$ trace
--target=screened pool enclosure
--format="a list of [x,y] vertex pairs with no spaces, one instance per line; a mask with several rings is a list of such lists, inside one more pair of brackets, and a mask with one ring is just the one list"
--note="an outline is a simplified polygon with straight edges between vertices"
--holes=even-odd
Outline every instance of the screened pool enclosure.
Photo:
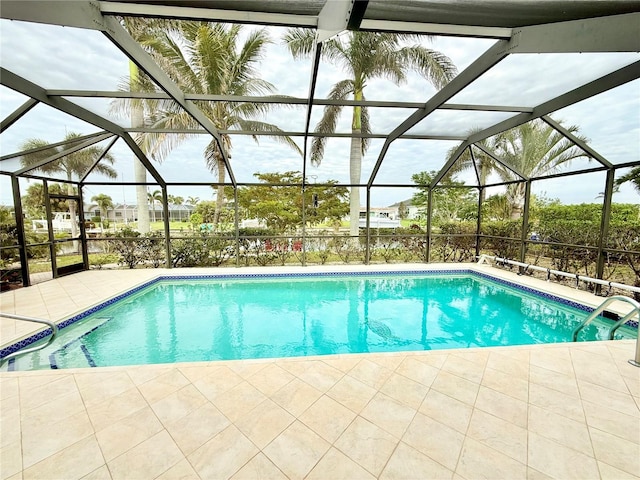
[[473,261],[482,253],[640,287],[640,1],[391,1],[387,0],[231,1],[23,1],[3,0],[0,12],[0,117],[0,174],[3,289],[105,265],[161,267],[236,265]]

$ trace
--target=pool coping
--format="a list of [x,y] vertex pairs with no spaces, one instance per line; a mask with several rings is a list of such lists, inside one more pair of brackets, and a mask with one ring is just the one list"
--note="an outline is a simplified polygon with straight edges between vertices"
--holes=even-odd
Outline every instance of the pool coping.
[[[597,305],[589,305],[587,301],[569,298],[568,292],[558,292],[559,288],[555,288],[553,293],[542,287],[546,285],[567,288],[556,284],[550,284],[534,278],[518,275],[512,272],[473,263],[465,264],[424,264],[362,265],[353,265],[348,268],[336,268],[336,266],[287,268],[283,267],[239,270],[235,269],[205,269],[211,273],[201,273],[204,269],[197,269],[196,273],[185,273],[188,269],[159,271],[157,275],[74,314],[66,316],[55,322],[61,330],[91,315],[158,282],[176,280],[222,280],[256,278],[296,278],[360,276],[374,276],[398,274],[415,275],[471,275],[486,279],[533,295],[539,296],[589,313],[593,311]],[[0,348],[0,358],[3,358],[44,338],[51,334],[51,328],[45,327],[33,333],[27,334],[21,338],[11,340]],[[515,278],[509,279],[509,275],[522,280],[534,280],[535,286],[514,282]],[[638,321],[631,320],[625,323],[633,328],[638,328]]]

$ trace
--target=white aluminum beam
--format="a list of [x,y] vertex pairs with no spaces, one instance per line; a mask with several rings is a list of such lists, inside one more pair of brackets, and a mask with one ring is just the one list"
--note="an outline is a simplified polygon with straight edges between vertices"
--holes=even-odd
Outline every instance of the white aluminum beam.
[[60,146],[66,145],[70,143],[80,141],[98,136],[107,132],[101,131],[95,133],[78,137],[47,145],[40,147],[33,148],[28,150],[16,152],[0,157],[0,161],[2,161],[42,151]]
[[416,33],[434,35],[459,36],[482,38],[509,39],[512,34],[512,28],[472,26],[462,25],[409,22],[368,19],[363,19],[360,26],[360,30],[382,31],[402,33]]
[[97,1],[80,0],[2,0],[0,11],[0,18],[48,24],[97,30],[103,30],[103,17],[99,9]]
[[318,16],[316,38],[316,43],[320,43],[348,29],[348,24],[355,1],[356,0],[330,0],[325,3]]
[[518,169],[513,166],[509,165],[507,162],[502,159],[489,149],[480,143],[472,144],[471,148],[475,147],[481,150],[495,161],[515,174],[524,180],[529,180],[529,177],[525,175]]
[[139,16],[186,20],[198,20],[216,22],[222,22],[299,27],[316,27],[318,20],[316,16],[247,11],[212,9],[193,7],[172,6],[153,4],[141,4],[98,1],[99,7],[101,12],[106,15]]
[[509,53],[569,53],[602,52],[640,52],[640,13],[630,13],[628,14],[616,15],[517,28],[513,30],[513,35],[509,44]]

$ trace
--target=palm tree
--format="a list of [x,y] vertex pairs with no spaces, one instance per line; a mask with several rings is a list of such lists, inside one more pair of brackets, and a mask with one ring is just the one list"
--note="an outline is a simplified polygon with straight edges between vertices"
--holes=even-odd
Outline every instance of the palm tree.
[[[504,163],[528,178],[542,177],[559,171],[573,160],[588,155],[554,128],[541,120],[536,119],[482,141],[483,145],[496,154]],[[505,182],[521,179],[514,171],[500,164],[483,152],[476,149],[474,153],[477,162],[481,184],[485,183],[490,174],[495,173]],[[510,219],[519,219],[523,209],[526,187],[524,182],[507,185],[506,195],[510,208]],[[473,167],[470,155],[466,149],[448,173],[451,175]],[[571,126],[566,129],[582,141],[588,141],[584,137],[577,135],[578,126]],[[450,159],[458,147],[454,147],[449,152]]]
[[[184,90],[194,94],[209,94],[242,96],[263,95],[275,92],[273,84],[259,78],[257,67],[270,40],[265,29],[251,31],[242,45],[238,47],[243,26],[188,21],[165,23],[163,28],[140,36],[140,42],[176,84]],[[276,125],[255,120],[270,108],[270,104],[217,101],[213,102],[196,102],[198,106],[211,121],[218,130],[241,129],[267,133],[282,132]],[[192,129],[201,126],[173,100],[149,102],[152,107],[147,109],[145,122],[156,128]],[[226,175],[226,169],[221,148],[225,151],[229,160],[232,144],[230,136],[223,133],[220,137],[221,147],[214,138],[205,149],[204,154],[207,167],[218,176],[216,207],[213,223],[217,224],[224,201],[224,183]],[[144,149],[156,160],[163,160],[174,147],[193,135],[187,134],[146,134]],[[275,139],[284,143],[301,154],[301,150],[290,137],[277,135]]]
[[[68,182],[72,181],[74,176],[81,177],[87,172],[103,153],[102,149],[96,146],[91,146],[67,155],[45,165],[33,169],[47,174],[58,173],[64,173]],[[74,141],[63,146],[48,149],[20,157],[20,161],[23,167],[28,167],[56,154],[61,152],[65,149],[74,146]],[[104,175],[110,178],[117,178],[117,171],[111,167],[115,160],[112,155],[106,154],[94,168],[93,171]],[[78,233],[76,221],[77,205],[75,201],[68,202],[72,228],[72,237],[77,237]],[[21,145],[21,150],[28,150],[45,146],[50,143],[41,139],[29,139]],[[70,132],[65,136],[65,140],[72,140],[82,135],[78,133]],[[67,194],[74,195],[75,189],[73,183],[67,183]]]
[[[344,68],[350,77],[335,83],[328,97],[333,100],[344,100],[351,97],[355,100],[363,100],[367,81],[377,78],[387,78],[397,85],[405,83],[408,71],[415,71],[440,89],[456,75],[457,69],[448,57],[440,53],[417,44],[406,46],[410,42],[416,42],[427,37],[416,35],[362,32],[357,31],[323,42],[322,51],[323,59]],[[289,29],[284,39],[289,50],[296,59],[311,56],[315,45],[315,33],[312,29]],[[350,184],[356,185],[360,184],[362,158],[370,144],[368,139],[352,137],[350,152]],[[334,132],[343,106],[330,105],[325,108],[322,118],[316,127],[316,132],[330,134]],[[352,115],[352,134],[371,133],[367,107],[355,106]],[[358,235],[360,200],[359,187],[352,185],[350,199],[350,232],[353,237]],[[324,155],[326,137],[317,137],[313,140],[311,152],[311,164],[319,165]]]
[[96,203],[100,210],[101,220],[107,217],[107,210],[109,207],[113,207],[112,197],[108,195],[104,194],[99,194],[92,197],[91,201]]
[[633,185],[635,190],[640,194],[640,167],[635,167],[626,174],[619,178],[615,180],[615,185],[619,187],[621,185],[630,181]]
[[187,196],[186,203],[188,205],[195,206],[200,200],[200,198],[196,196],[189,196],[188,198]]
[[[156,202],[162,204],[162,193],[160,190],[156,190],[152,192],[147,194],[147,197],[152,206],[153,214],[153,222],[156,222],[155,206]],[[138,216],[140,216],[140,212],[138,212]]]

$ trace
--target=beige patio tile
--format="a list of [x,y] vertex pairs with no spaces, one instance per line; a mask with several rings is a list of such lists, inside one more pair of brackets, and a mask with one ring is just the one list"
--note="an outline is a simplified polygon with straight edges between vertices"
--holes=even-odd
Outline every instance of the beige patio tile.
[[483,386],[481,386],[476,400],[475,407],[484,411],[521,427],[527,428],[527,403],[512,397]]
[[262,453],[255,456],[237,472],[231,477],[231,480],[287,480],[287,477]]
[[492,480],[499,479],[525,479],[527,474],[527,469],[526,465],[515,460],[511,457],[495,450],[474,439],[467,437],[464,442],[455,472],[464,478],[469,480],[482,479]]
[[448,396],[431,388],[419,408],[419,412],[448,426],[462,433],[467,431],[473,408],[472,406]]
[[37,408],[47,403],[54,401],[59,398],[68,395],[74,391],[77,391],[77,387],[72,375],[66,375],[47,382],[43,384],[39,381],[41,377],[35,377],[37,383],[33,387],[29,388],[29,382],[20,380],[20,406],[24,411]]
[[187,459],[183,459],[170,468],[162,474],[155,479],[157,480],[201,480],[199,475],[195,471]]
[[[623,393],[629,393],[625,381],[618,371],[614,361],[610,356],[608,349],[603,345],[602,347],[607,354],[606,357],[595,353],[583,351],[579,349],[572,350],[571,354],[575,373],[578,381],[584,381]],[[608,373],[605,375],[601,374],[604,370]]]
[[597,462],[600,474],[600,478],[603,480],[636,480],[640,477],[637,475],[633,475],[627,472],[618,469],[601,461]]
[[418,478],[437,480],[448,480],[453,478],[453,472],[430,458],[404,443],[401,442],[392,455],[379,478],[382,480],[402,480],[400,479],[412,480]]
[[134,447],[150,438],[162,430],[162,425],[157,418],[151,409],[147,406],[113,423],[108,424],[104,429],[97,431],[95,435],[102,451],[106,461],[110,461]]
[[640,477],[640,447],[638,442],[631,442],[596,428],[590,427],[589,431],[596,457],[601,461],[616,468],[636,476]]
[[176,368],[174,368],[138,386],[138,388],[149,404],[152,404],[168,396],[189,384],[189,380]]
[[150,405],[156,415],[163,424],[172,423],[189,414],[201,406],[208,402],[195,386],[191,384]]
[[527,467],[527,480],[554,480],[554,477],[552,477],[530,467]]
[[188,455],[204,444],[230,425],[230,421],[212,404],[208,402],[186,416],[165,425],[166,428],[176,443],[185,455]]
[[512,377],[527,380],[529,377],[530,368],[529,359],[529,351],[520,349],[505,349],[498,351],[490,351],[488,357],[486,367],[496,370],[511,376]]
[[193,467],[200,477],[206,479],[214,479],[229,478],[253,457],[259,452],[255,445],[233,425],[231,425],[207,442],[187,457]]
[[624,376],[623,378],[627,386],[629,393],[636,397],[640,397],[640,370],[637,376]]
[[217,396],[212,402],[223,414],[233,422],[235,422],[246,416],[252,410],[265,400],[267,397],[246,381],[243,382],[234,387],[223,394]]
[[[219,366],[219,367],[211,369],[206,376],[193,376],[192,381],[193,385],[206,397],[211,400],[221,395],[243,382],[242,377],[237,374],[232,370],[225,366]],[[185,371],[185,375],[189,375],[189,371]]]
[[584,421],[584,413],[580,401],[574,397],[552,389],[536,384],[531,383],[529,387],[530,396],[529,397],[529,403],[563,416],[578,421]]
[[523,464],[527,464],[527,429],[521,427],[478,409],[474,409],[467,434],[470,437],[514,459]]
[[300,415],[322,395],[320,391],[306,383],[298,379],[294,379],[275,393],[270,398],[284,408],[296,418]]
[[582,402],[586,418],[586,422],[589,426],[612,434],[632,442],[640,443],[640,418],[628,415],[612,410],[601,405],[597,405],[588,401]]
[[332,445],[357,415],[354,412],[327,396],[323,395],[301,415],[297,418],[302,422]]
[[116,396],[110,397],[101,403],[95,403],[87,407],[87,411],[94,427],[97,432],[108,426],[148,406],[148,404],[140,393],[137,388],[134,387]]
[[398,401],[415,409],[419,408],[426,395],[429,390],[427,386],[396,373],[393,373],[379,390],[381,392]]
[[357,417],[334,444],[335,447],[376,477],[379,476],[391,455],[395,449],[399,441],[390,434],[375,425],[362,417]]
[[448,426],[422,414],[418,413],[411,423],[402,439],[407,444],[453,471],[455,469],[464,440],[464,435]]
[[593,456],[593,451],[586,423],[578,421],[572,420],[566,417],[541,408],[531,404],[529,411],[529,419],[528,430],[532,432],[589,456]]
[[330,448],[330,444],[324,440],[318,435],[299,421],[295,421],[262,451],[276,466],[290,478],[303,478],[307,475],[326,452]]
[[484,372],[481,385],[492,389],[523,401],[528,401],[528,386],[529,384],[527,380],[487,367]]
[[551,370],[533,365],[531,365],[530,374],[529,378],[530,382],[574,397],[579,398],[580,396],[576,380],[573,375],[567,375],[558,373]]
[[360,413],[361,416],[396,437],[401,438],[416,414],[416,410],[406,405],[401,403],[386,395],[378,392],[371,400]]
[[366,359],[364,359],[356,365],[353,369],[349,371],[348,375],[376,389],[380,388],[393,372],[392,370],[375,362]]
[[636,403],[631,394],[611,390],[598,385],[593,384],[589,382],[578,380],[578,386],[582,399],[590,402],[631,416],[640,417],[640,412]]
[[23,464],[23,468],[27,468],[48,457],[68,447],[93,434],[94,431],[89,418],[85,411],[77,414],[57,422],[53,419],[49,422],[27,429],[23,428],[22,434]]
[[274,402],[267,398],[244,417],[234,423],[249,439],[261,449],[265,447],[296,419],[284,409]]
[[599,476],[597,465],[594,458],[586,455],[566,446],[561,445],[538,434],[530,431],[528,435],[528,465],[532,468],[537,470],[554,478],[569,479],[575,479],[598,478]]
[[476,400],[480,385],[476,383],[466,380],[461,377],[445,371],[440,371],[431,386],[432,389],[438,391],[467,404],[474,405]]
[[449,372],[472,382],[477,383],[481,382],[486,363],[486,361],[471,361],[467,358],[457,355],[450,355],[442,366],[442,370]]
[[268,396],[272,395],[285,385],[294,379],[295,377],[285,370],[272,362],[247,378],[247,381],[263,393]]
[[4,480],[14,475],[21,473],[23,468],[22,463],[22,451],[21,444],[19,441],[3,445],[0,449],[0,479]]
[[373,480],[376,478],[337,449],[332,447],[317,464],[305,479],[306,480],[346,479],[359,480]]
[[7,404],[9,402],[2,402],[0,405],[2,407],[0,413],[0,448],[13,443],[20,442],[22,437],[21,430],[21,421],[19,404],[17,402],[9,408]]
[[6,377],[0,377],[0,401],[4,402],[12,397],[16,397],[19,393],[19,387],[18,378]]
[[325,392],[335,385],[344,375],[343,372],[321,361],[308,361],[306,362],[299,362],[295,363],[281,364],[285,369],[285,365],[297,365],[303,369],[298,368],[290,372],[313,387],[322,392]]
[[348,375],[335,384],[326,394],[354,412],[359,413],[373,397],[376,393],[375,389]]
[[244,361],[231,361],[226,363],[226,365],[229,369],[233,371],[241,377],[246,380],[247,379],[266,367],[271,364],[272,360],[263,361],[249,360]]
[[90,436],[24,470],[23,475],[24,480],[32,479],[57,478],[68,480],[79,479],[100,467],[105,463],[100,449],[94,436]]
[[530,356],[530,364],[565,375],[571,376],[575,375],[571,358],[568,348],[559,348],[550,348],[532,349]]
[[127,373],[136,386],[139,386],[161,376],[169,373],[174,368],[164,365],[143,365],[141,366],[127,367]]
[[[80,394],[76,389],[72,389],[68,395],[56,396],[50,401],[32,409],[20,409],[20,419],[22,423],[22,428],[30,429],[39,425],[50,422],[54,418],[59,421],[85,411],[84,403]],[[19,404],[16,400],[15,404],[17,408]],[[5,436],[3,431],[1,435]],[[17,430],[20,431],[20,426]],[[4,404],[2,406],[4,411]]]
[[441,369],[450,354],[445,352],[447,351],[442,349],[442,353],[434,351],[418,352],[406,352],[408,356],[412,356],[416,359],[424,363],[434,367],[438,369]]
[[360,355],[351,355],[346,354],[342,355],[336,355],[326,356],[322,361],[330,366],[343,372],[343,373],[347,373],[361,361],[363,357]]
[[83,477],[82,476],[82,480],[112,480],[109,470],[106,464],[93,471]]
[[373,355],[368,356],[366,360],[373,362],[392,371],[393,371],[403,362],[407,355],[403,353],[394,352],[392,353],[377,353]]
[[395,373],[402,375],[429,388],[440,371],[440,370],[426,363],[422,362],[411,356],[407,356],[397,368]]
[[134,479],[154,479],[185,458],[166,430],[160,432],[116,458],[108,462],[108,466],[113,480],[124,479],[122,480]]
[[74,377],[84,401],[87,406],[100,403],[110,398],[115,397],[122,393],[136,387],[125,371],[120,372],[112,372],[100,374],[95,378],[89,374],[75,374]]

